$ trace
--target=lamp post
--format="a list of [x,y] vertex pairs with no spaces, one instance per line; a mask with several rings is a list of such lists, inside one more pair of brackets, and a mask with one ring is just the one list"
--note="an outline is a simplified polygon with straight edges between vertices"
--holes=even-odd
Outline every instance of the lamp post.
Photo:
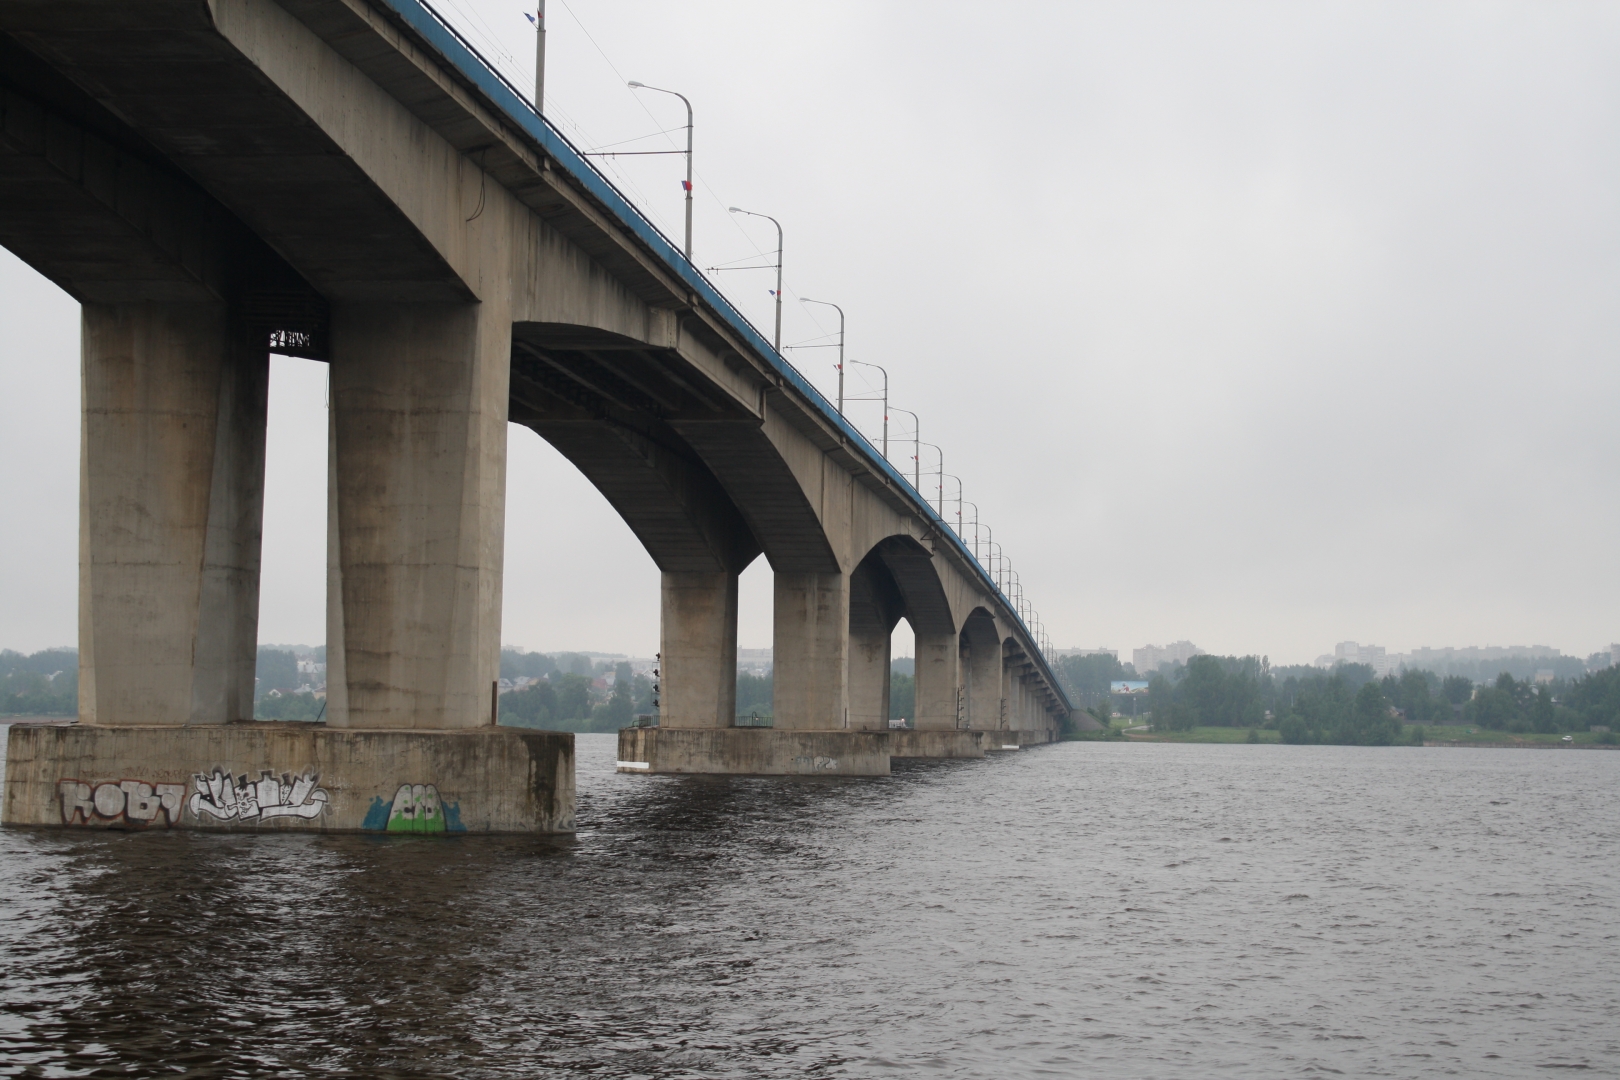
[[[844,372],[845,316],[842,307],[834,303],[805,298],[801,298],[801,303],[814,304],[833,307],[838,313],[840,318],[839,341],[837,408],[838,414],[843,415],[844,391]],[[778,301],[778,337],[780,333],[780,295]]]
[[693,222],[693,111],[690,101],[683,95],[674,91],[656,87],[632,80],[627,83],[631,89],[646,89],[679,97],[685,105],[688,114],[686,159],[687,173],[684,183],[685,195],[685,238],[684,253],[689,262],[692,258]]
[[967,501],[964,505],[971,506],[974,510],[974,517],[972,523],[974,531],[974,542],[973,551],[975,560],[979,562],[979,532],[980,528],[979,515],[977,504],[971,501]]
[[546,30],[545,23],[545,0],[536,0],[537,6],[536,15],[531,17],[537,32],[536,49],[534,105],[537,113],[543,113],[543,96],[545,69]]
[[[849,363],[875,368],[883,374],[884,381],[882,395],[883,414],[882,421],[882,451],[886,461],[888,453],[888,378],[886,369],[879,365],[852,359]],[[842,366],[840,373],[842,377]]]
[[783,231],[779,222],[772,217],[733,206],[728,208],[731,213],[760,217],[770,221],[775,225],[778,232],[778,247],[776,255],[777,287],[775,291],[776,306],[775,311],[775,330],[773,346],[779,354],[781,350],[783,242]]
[[913,416],[914,422],[914,432],[913,436],[914,448],[913,460],[914,464],[914,473],[913,482],[914,490],[920,495],[920,419],[913,411],[897,408],[894,411]]
[[960,539],[961,533],[961,512],[963,488],[961,478],[953,474],[944,474],[942,471],[941,478],[940,490],[941,496],[941,504],[943,501],[943,479],[948,477],[956,481],[958,489],[956,500],[957,502],[957,512],[958,524],[956,528],[957,533]]
[[935,449],[939,458],[939,467],[938,471],[941,478],[937,488],[939,499],[937,507],[939,514],[943,519],[943,451],[938,445],[923,441],[919,441],[919,446],[929,446]]

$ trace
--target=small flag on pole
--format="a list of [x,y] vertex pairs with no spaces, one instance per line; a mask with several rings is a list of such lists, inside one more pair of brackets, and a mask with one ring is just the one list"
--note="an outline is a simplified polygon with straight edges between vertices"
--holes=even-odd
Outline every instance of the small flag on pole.
[[525,10],[524,15],[537,29],[539,24],[534,15],[526,11]]
[[683,190],[689,192],[693,190],[690,182],[683,180],[682,179],[681,183]]

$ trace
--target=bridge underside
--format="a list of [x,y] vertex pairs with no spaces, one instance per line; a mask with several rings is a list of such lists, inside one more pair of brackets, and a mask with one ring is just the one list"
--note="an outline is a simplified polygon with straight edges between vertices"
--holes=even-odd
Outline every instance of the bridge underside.
[[[0,0],[0,241],[81,302],[83,397],[80,545],[81,724],[105,731],[73,743],[30,735],[8,767],[5,821],[207,824],[209,800],[300,796],[273,815],[285,828],[353,825],[376,754],[409,772],[369,796],[414,814],[465,791],[461,812],[500,829],[559,829],[571,814],[571,787],[528,798],[510,787],[568,749],[529,741],[514,751],[494,725],[499,661],[507,421],[532,428],[578,466],[630,526],[662,573],[659,728],[626,737],[646,771],[875,772],[895,755],[960,756],[1050,738],[1067,710],[1016,618],[926,507],[712,302],[585,175],[544,147],[412,17],[413,0]],[[377,738],[260,744],[235,733],[253,719],[268,356],[273,351],[331,363],[327,733],[368,732]],[[763,553],[775,574],[774,728],[735,728],[737,574]],[[888,731],[889,633],[905,617],[917,636],[917,708],[906,732]],[[177,782],[202,810],[154,811]],[[12,802],[29,801],[58,781],[56,809]],[[168,746],[169,772],[156,769],[153,746]],[[299,767],[287,746],[319,758]]]

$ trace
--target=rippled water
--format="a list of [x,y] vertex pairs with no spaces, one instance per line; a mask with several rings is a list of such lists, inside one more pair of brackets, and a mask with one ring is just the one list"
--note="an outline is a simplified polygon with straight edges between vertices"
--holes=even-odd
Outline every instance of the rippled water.
[[0,832],[0,1075],[82,1076],[647,1077],[1064,1077],[1531,1076],[1556,1067],[1620,1074],[1620,861],[1616,861],[1620,753],[1074,743],[970,762],[912,764],[883,780],[680,779],[614,775],[612,736],[580,736],[577,840]]

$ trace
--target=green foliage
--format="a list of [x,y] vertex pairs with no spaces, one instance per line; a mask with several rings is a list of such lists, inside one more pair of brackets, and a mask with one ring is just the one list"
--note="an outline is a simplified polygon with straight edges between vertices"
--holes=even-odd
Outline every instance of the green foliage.
[[592,711],[590,731],[613,732],[630,725],[633,711],[633,681],[628,663],[617,664],[615,681],[606,701],[595,706]]
[[254,718],[258,720],[314,721],[324,713],[324,699],[318,698],[312,693],[298,693],[294,692],[265,696],[255,703]]
[[1493,685],[1479,689],[1463,707],[1462,718],[1465,723],[1484,729],[1519,735],[1586,731],[1592,726],[1612,726],[1620,724],[1620,669],[1608,668],[1591,674],[1571,684],[1536,685],[1530,680],[1517,680],[1507,672],[1500,673]]
[[1078,704],[1091,705],[1109,698],[1111,682],[1126,679],[1128,674],[1125,667],[1112,655],[1102,654],[1089,656],[1067,656],[1059,658],[1053,665],[1053,669],[1070,700]]
[[1179,677],[1156,674],[1149,682],[1148,697],[1155,730],[1187,731],[1199,726],[1256,727],[1265,719],[1264,692],[1269,680],[1268,665],[1264,659],[1251,656],[1239,658],[1204,655],[1191,658],[1185,667],[1178,670]]
[[562,653],[555,656],[554,660],[556,668],[560,673],[590,677],[594,674],[593,664],[587,655],[574,653]]
[[551,657],[544,654],[527,652],[511,647],[506,647],[501,650],[500,678],[512,680],[522,677],[533,679],[547,678],[558,670],[557,664]]
[[499,703],[499,718],[501,723],[508,725],[553,730],[569,730],[569,728],[556,726],[559,722],[556,690],[549,681],[541,681],[503,695]]
[[1577,716],[1580,726],[1607,726],[1620,729],[1620,665],[1597,671],[1571,684],[1561,696],[1561,704]]
[[257,680],[255,698],[261,700],[270,690],[294,691],[300,684],[296,657],[292,652],[261,647],[257,650],[256,676]]
[[890,686],[890,702],[889,719],[905,718],[914,723],[916,718],[915,701],[915,679],[913,675],[896,671],[891,673]]
[[771,715],[773,706],[773,680],[771,674],[755,675],[745,672],[739,672],[737,679],[736,713],[747,714],[758,712],[761,716]]
[[1408,669],[1398,677],[1391,675],[1382,680],[1381,686],[1389,702],[1401,711],[1407,723],[1428,724],[1444,724],[1453,721],[1453,711],[1449,702],[1435,692],[1443,688],[1437,677],[1427,672]]
[[1299,682],[1286,714],[1280,717],[1277,725],[1281,742],[1295,744],[1392,745],[1401,737],[1402,727],[1380,682],[1360,679],[1359,688],[1352,690],[1352,679],[1359,679],[1359,672],[1346,679],[1343,669],[1362,665],[1342,665],[1331,673],[1312,680]]
[[0,715],[41,716],[72,716],[78,714],[78,659],[76,651],[68,649],[52,649],[26,655],[10,650],[0,651]]

